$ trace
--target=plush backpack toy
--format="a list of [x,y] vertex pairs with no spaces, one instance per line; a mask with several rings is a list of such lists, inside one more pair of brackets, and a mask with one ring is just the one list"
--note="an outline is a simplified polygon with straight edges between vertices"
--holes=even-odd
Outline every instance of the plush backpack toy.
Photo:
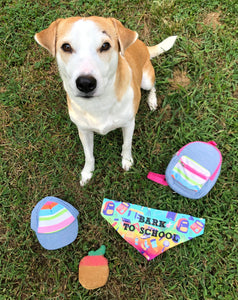
[[198,199],[206,195],[214,185],[220,173],[222,161],[222,156],[216,145],[217,145],[214,141],[206,142],[196,141],[188,144],[181,148],[173,157],[166,170],[165,175],[149,172],[147,177],[152,180],[163,185],[168,185],[176,192],[187,198]]

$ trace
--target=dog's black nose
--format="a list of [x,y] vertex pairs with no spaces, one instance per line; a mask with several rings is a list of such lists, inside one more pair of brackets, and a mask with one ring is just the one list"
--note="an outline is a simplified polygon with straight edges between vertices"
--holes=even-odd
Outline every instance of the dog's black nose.
[[80,91],[84,93],[89,93],[93,91],[96,87],[97,86],[97,82],[95,78],[91,76],[79,76],[76,81],[76,85],[79,91]]

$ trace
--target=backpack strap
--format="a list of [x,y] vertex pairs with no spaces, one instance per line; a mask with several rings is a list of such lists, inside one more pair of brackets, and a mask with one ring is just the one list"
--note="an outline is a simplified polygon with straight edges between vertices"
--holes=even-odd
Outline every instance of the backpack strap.
[[155,182],[165,186],[168,186],[168,184],[166,180],[165,175],[161,174],[153,173],[154,172],[149,172],[147,176],[147,178]]

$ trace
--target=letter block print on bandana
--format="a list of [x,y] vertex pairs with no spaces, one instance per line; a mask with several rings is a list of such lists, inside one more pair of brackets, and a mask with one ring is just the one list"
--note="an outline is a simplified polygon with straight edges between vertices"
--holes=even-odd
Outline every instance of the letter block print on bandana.
[[151,260],[160,254],[173,247],[190,240],[203,234],[205,225],[205,219],[197,218],[187,215],[168,211],[164,211],[133,204],[111,200],[105,198],[102,205],[101,214],[127,242],[137,249],[147,260]]

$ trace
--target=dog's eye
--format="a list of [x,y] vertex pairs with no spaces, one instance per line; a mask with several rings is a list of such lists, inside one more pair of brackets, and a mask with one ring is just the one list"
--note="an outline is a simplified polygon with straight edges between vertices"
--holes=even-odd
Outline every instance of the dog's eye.
[[100,52],[106,51],[110,49],[111,47],[110,43],[107,42],[103,43],[103,44],[100,49]]
[[63,44],[61,48],[62,48],[64,52],[68,52],[72,53],[72,48],[70,44],[66,43],[64,44]]

